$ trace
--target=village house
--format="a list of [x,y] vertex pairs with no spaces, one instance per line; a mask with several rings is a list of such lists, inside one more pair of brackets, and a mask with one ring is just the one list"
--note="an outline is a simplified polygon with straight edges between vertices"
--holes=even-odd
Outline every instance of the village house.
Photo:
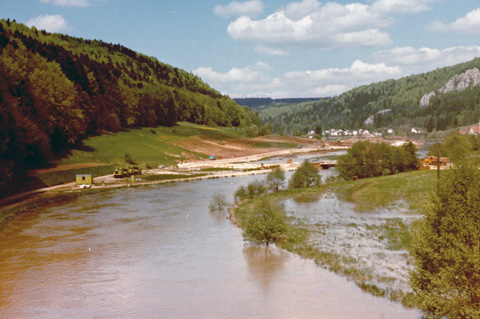
[[468,134],[471,135],[478,135],[480,132],[480,126],[472,126],[469,131]]
[[424,132],[420,129],[418,128],[412,128],[411,131],[412,133],[417,134],[421,134]]

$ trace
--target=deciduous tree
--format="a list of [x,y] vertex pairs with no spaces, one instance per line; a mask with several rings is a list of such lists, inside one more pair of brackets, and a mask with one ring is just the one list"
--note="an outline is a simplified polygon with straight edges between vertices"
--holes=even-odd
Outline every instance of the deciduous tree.
[[288,229],[286,213],[284,208],[278,204],[270,202],[267,198],[261,197],[256,203],[251,211],[247,214],[242,222],[243,235],[246,240],[259,244],[266,243],[267,247],[270,242],[275,242],[282,239],[286,234]]
[[306,159],[302,164],[294,173],[291,178],[289,182],[289,188],[303,188],[312,186],[320,184],[321,181],[321,177],[319,173],[317,168]]
[[267,174],[265,181],[267,185],[268,189],[274,192],[278,192],[279,188],[285,183],[285,174],[283,170],[279,167],[277,167]]

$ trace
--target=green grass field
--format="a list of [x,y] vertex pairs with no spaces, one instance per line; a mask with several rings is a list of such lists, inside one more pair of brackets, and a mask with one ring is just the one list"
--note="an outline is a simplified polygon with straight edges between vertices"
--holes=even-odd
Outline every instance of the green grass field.
[[335,184],[336,192],[345,200],[355,203],[355,209],[359,211],[370,211],[379,208],[385,208],[397,204],[400,200],[407,205],[409,210],[416,211],[422,211],[436,187],[436,171],[422,170],[398,174],[373,178],[362,179],[355,181]]
[[[70,156],[55,162],[59,165],[66,164],[91,163],[116,164],[120,165],[125,164],[125,154],[130,154],[138,164],[144,168],[160,165],[170,165],[175,164],[177,160],[183,159],[182,153],[187,151],[182,148],[170,144],[184,140],[191,136],[200,135],[206,135],[213,139],[220,141],[245,136],[243,131],[233,128],[215,128],[183,122],[173,127],[163,127],[134,129],[116,133],[110,133],[89,138],[84,141],[84,148],[73,150]],[[196,157],[207,158],[209,154],[201,154],[195,153]]]
[[[176,147],[173,143],[185,140],[191,136],[202,135],[218,141],[223,141],[233,138],[245,137],[245,132],[235,128],[216,128],[184,122],[172,127],[163,127],[134,129],[113,133],[107,133],[99,136],[95,136],[85,139],[80,147],[74,149],[68,157],[58,159],[51,164],[59,165],[93,163],[105,164],[101,166],[59,171],[40,174],[33,174],[31,181],[25,181],[26,185],[18,185],[18,189],[28,190],[75,181],[75,174],[91,174],[95,177],[105,175],[112,174],[116,166],[126,166],[126,153],[143,169],[155,168],[159,165],[171,166],[184,159],[182,153],[187,152],[192,153],[181,147]],[[208,154],[193,153],[198,158],[208,158]]]

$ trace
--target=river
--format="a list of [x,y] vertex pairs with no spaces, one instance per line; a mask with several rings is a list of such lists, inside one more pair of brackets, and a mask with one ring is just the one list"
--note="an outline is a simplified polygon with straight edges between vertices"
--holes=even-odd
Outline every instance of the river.
[[209,212],[208,205],[212,194],[220,190],[232,201],[231,195],[239,186],[259,177],[249,176],[118,189],[79,197],[71,201],[23,214],[4,227],[0,235],[0,318],[343,318],[420,318],[419,312],[363,292],[351,282],[317,266],[310,260],[304,259],[271,245],[267,250],[263,247],[253,246],[243,241],[241,231],[228,221],[226,212]]

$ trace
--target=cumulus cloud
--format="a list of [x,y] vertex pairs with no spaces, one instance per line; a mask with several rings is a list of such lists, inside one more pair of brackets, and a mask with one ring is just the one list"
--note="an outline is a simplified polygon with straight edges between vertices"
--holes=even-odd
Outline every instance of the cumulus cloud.
[[428,29],[432,31],[441,31],[439,32],[452,31],[461,32],[475,34],[480,34],[480,8],[478,8],[466,14],[466,16],[458,19],[450,24],[447,24],[442,21],[437,20],[433,22],[429,25]]
[[369,6],[357,3],[343,5],[336,3],[327,3],[323,6],[316,0],[304,0],[299,3],[292,3],[283,10],[278,11],[260,20],[255,20],[249,17],[243,16],[230,23],[227,29],[230,36],[234,39],[261,43],[270,47],[277,47],[288,48],[301,46],[331,48],[333,47],[378,46],[386,45],[391,43],[389,34],[381,29],[389,26],[393,23],[393,19],[372,10]]
[[347,86],[351,88],[358,85],[386,79],[398,76],[402,74],[401,68],[396,66],[388,66],[384,63],[369,64],[356,59],[349,68],[331,68],[316,70],[299,71],[289,72],[284,75],[285,79],[291,82],[299,82],[308,85],[307,83],[327,85],[333,85],[336,87]]
[[225,6],[221,5],[214,6],[214,13],[217,15],[225,18],[232,17],[246,16],[255,17],[259,16],[263,11],[264,5],[261,0],[253,0],[249,1],[243,2],[234,1]]
[[434,0],[375,0],[372,4],[372,10],[382,13],[387,14],[397,14],[414,13],[418,13],[426,11],[431,10],[431,8],[428,4],[436,1]]
[[62,15],[43,15],[30,19],[25,24],[30,27],[34,26],[40,30],[45,30],[49,32],[65,32],[71,29],[68,23]]
[[208,82],[222,82],[231,83],[250,82],[254,82],[261,81],[266,78],[265,73],[271,70],[271,67],[267,64],[263,62],[259,61],[253,66],[249,66],[245,68],[233,68],[225,73],[219,73],[214,71],[210,68],[206,68],[202,67],[196,69],[193,73],[199,76],[204,80]]
[[453,47],[441,50],[437,49],[427,48],[397,47],[391,50],[380,51],[374,54],[374,60],[381,61],[393,65],[399,65],[403,67],[405,72],[410,73],[419,73],[433,70],[437,68],[449,66],[468,61],[480,56],[480,46],[460,46],[458,47]]
[[348,90],[358,86],[393,78],[397,78],[402,75],[402,68],[395,66],[389,66],[384,63],[369,63],[357,60],[352,63],[350,67],[340,68],[329,68],[314,70],[295,71],[285,73],[282,79],[282,85],[289,90],[289,95],[293,97],[298,92],[298,96],[327,97],[340,94]]
[[199,68],[193,72],[221,91],[231,96],[243,97],[248,96],[281,98],[282,97],[318,97],[333,96],[360,85],[400,76],[402,73],[400,67],[388,66],[383,63],[376,63],[372,64],[356,60],[350,67],[342,68],[331,68],[288,72],[278,77],[271,76],[273,69],[268,65],[262,62],[258,62],[254,65],[240,69],[235,67],[224,73],[220,73],[208,68]]
[[41,0],[42,3],[54,4],[52,5],[67,7],[67,6],[82,7],[86,7],[91,6],[91,1],[89,0]]
[[293,2],[288,5],[287,6],[285,10],[286,16],[287,16],[293,19],[301,19],[301,18],[306,16],[313,12],[316,12],[321,10],[321,4],[316,0],[304,0],[301,2]]
[[233,97],[255,96],[259,97],[266,96],[277,96],[278,92],[281,88],[281,80],[269,74],[272,70],[271,66],[263,62],[259,61],[254,65],[241,68],[233,68],[224,73],[214,71],[212,68],[200,67],[192,72],[222,92]]

